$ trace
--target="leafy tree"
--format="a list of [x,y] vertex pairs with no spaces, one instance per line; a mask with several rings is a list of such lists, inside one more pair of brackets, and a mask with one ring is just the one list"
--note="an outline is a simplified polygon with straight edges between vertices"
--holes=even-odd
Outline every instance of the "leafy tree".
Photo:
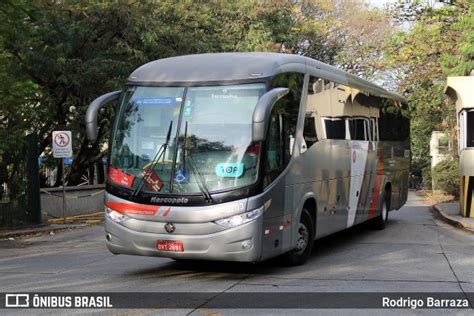
[[340,44],[340,49],[337,54],[336,59],[336,63],[345,70],[351,73],[370,80],[382,79],[386,70],[383,63],[384,57],[384,51],[386,39],[394,35],[398,27],[392,23],[390,15],[387,11],[377,8],[371,7],[363,1],[346,1],[335,2],[334,15],[338,28],[335,32],[336,39]]
[[409,103],[409,109],[412,119],[411,127],[412,151],[415,159],[429,160],[429,139],[433,130],[448,130],[448,134],[455,138],[456,120],[453,104],[447,101],[444,90],[447,75],[455,74],[460,75],[468,73],[472,67],[472,8],[473,0],[458,0],[446,5],[420,1],[415,1],[408,3],[400,1],[394,12],[394,19],[400,21],[411,21],[412,25],[408,30],[400,32],[389,39],[385,54],[388,67],[398,68],[399,76],[399,89],[407,96]]
[[459,160],[455,159],[453,160],[449,159],[439,162],[433,169],[432,176],[433,178],[435,189],[440,189],[444,191],[449,194],[459,197]]
[[[332,49],[322,55],[319,48],[326,47],[322,37],[312,38],[320,28],[314,19],[300,19],[295,10],[300,5],[284,2],[232,1],[228,2],[214,1],[205,2],[177,1],[166,0],[162,1],[103,1],[3,0],[0,6],[0,77],[4,84],[0,89],[0,107],[1,128],[7,130],[30,130],[40,135],[39,150],[50,157],[52,131],[65,129],[73,131],[74,162],[67,177],[69,184],[78,184],[82,177],[105,153],[103,149],[110,131],[111,119],[114,115],[114,109],[110,107],[101,112],[97,141],[90,145],[85,138],[82,122],[87,105],[96,97],[106,92],[119,89],[132,70],[142,64],[155,59],[178,55],[211,52],[264,50],[281,52],[282,48],[297,49],[305,39],[312,42],[307,51],[308,56],[324,58],[329,61],[334,54]],[[58,163],[50,158],[49,164]],[[309,30],[302,33],[296,29]]]
[[[474,0],[464,0],[466,1],[452,2],[458,4],[459,9],[463,12],[461,17],[452,24],[454,30],[453,35],[460,35],[458,47],[457,51],[453,54],[443,53],[441,57],[441,63],[444,73],[450,76],[468,76],[474,68]],[[452,34],[445,34],[448,36]]]

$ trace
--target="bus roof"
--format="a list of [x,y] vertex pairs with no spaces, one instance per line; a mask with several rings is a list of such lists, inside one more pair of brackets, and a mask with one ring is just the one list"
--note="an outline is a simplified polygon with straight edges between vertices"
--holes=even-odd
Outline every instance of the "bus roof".
[[257,52],[247,53],[230,53],[198,54],[173,57],[156,60],[143,65],[135,70],[128,79],[127,84],[163,84],[167,85],[201,83],[217,84],[227,81],[244,81],[270,77],[283,72],[297,72],[306,73],[352,87],[375,96],[387,98],[406,103],[406,98],[390,92],[370,82],[347,73],[337,68],[313,59],[299,55]]

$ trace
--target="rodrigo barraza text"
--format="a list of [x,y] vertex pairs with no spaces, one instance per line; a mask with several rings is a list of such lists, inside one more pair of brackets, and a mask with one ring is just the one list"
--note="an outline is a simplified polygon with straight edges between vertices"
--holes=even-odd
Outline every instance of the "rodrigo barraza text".
[[408,308],[412,309],[423,308],[469,308],[469,304],[467,299],[456,299],[452,298],[448,299],[437,298],[428,296],[424,298],[401,297],[397,298],[383,297],[382,300],[382,307],[387,308]]

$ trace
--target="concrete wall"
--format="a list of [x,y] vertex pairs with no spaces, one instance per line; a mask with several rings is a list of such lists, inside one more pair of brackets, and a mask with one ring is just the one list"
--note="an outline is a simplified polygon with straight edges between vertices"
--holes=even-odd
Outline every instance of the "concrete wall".
[[[85,186],[66,187],[66,216],[71,216],[80,214],[93,213],[103,211],[104,193],[105,185],[87,185]],[[63,205],[62,188],[48,188],[46,189],[41,189],[41,205],[43,217],[62,217],[63,215],[62,211]]]
[[[431,167],[432,168],[433,168],[440,162],[446,159],[447,155],[441,152],[440,149],[439,144],[440,138],[445,137],[446,137],[445,133],[440,131],[433,131],[431,135],[430,144]],[[447,149],[449,150],[449,146]]]

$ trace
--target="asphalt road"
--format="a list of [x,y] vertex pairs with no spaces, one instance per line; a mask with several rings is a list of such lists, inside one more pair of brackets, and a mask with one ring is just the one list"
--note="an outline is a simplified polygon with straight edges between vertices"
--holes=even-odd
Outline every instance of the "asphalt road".
[[[206,262],[202,263],[184,263],[162,258],[126,256],[115,256],[109,253],[104,244],[104,232],[100,225],[72,231],[20,240],[0,242],[0,282],[1,292],[60,292],[64,291],[85,292],[153,292],[157,291],[176,292],[403,292],[474,292],[474,235],[458,230],[436,219],[421,198],[410,192],[408,203],[400,210],[389,213],[389,223],[384,231],[376,231],[363,226],[354,228],[320,240],[310,260],[306,265],[297,267],[283,267],[274,261],[256,265]],[[211,314],[212,311],[199,308],[198,302],[193,309],[165,311],[177,314]],[[286,310],[260,311],[261,314],[289,314]],[[226,310],[224,314],[240,314],[249,312],[244,310]],[[133,314],[154,314],[158,311],[138,310]],[[125,314],[125,311],[114,310],[105,313]],[[312,314],[312,310],[300,310],[301,313]],[[67,311],[81,314],[87,311]],[[460,311],[467,314],[473,311]]]

